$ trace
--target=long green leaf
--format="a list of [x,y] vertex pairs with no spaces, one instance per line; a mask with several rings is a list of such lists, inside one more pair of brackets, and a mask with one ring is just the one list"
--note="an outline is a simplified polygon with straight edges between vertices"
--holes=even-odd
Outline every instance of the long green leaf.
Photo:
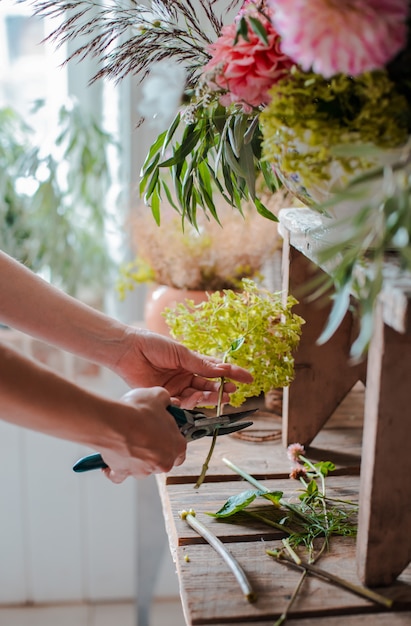
[[259,214],[263,217],[272,221],[277,222],[279,221],[277,216],[273,213],[256,197],[255,199],[254,197],[254,203],[256,207]]
[[201,128],[188,133],[187,137],[179,147],[174,150],[173,156],[160,163],[158,167],[166,168],[179,163],[185,159],[193,150],[202,134]]
[[151,196],[151,210],[154,218],[158,226],[160,226],[160,197],[157,188],[153,191],[153,192]]
[[350,305],[350,291],[351,283],[346,283],[334,296],[334,302],[325,328],[317,341],[317,345],[322,345],[327,342],[339,327]]
[[256,18],[252,16],[249,16],[249,21],[252,29],[259,38],[268,46],[268,41],[267,32],[264,26],[261,22],[261,21]]

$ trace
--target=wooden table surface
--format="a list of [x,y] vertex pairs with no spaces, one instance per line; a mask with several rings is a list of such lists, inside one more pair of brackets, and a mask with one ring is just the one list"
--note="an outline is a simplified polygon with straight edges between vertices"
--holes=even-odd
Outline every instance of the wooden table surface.
[[[226,458],[257,478],[268,488],[283,491],[285,497],[296,493],[298,483],[288,478],[290,464],[280,439],[281,421],[279,417],[263,411],[256,416],[251,432],[258,439],[264,434],[278,438],[266,442],[248,441],[232,436],[222,437],[218,440],[205,483],[197,490],[194,486],[211,441],[205,439],[189,444],[186,462],[168,474],[157,477],[171,552],[176,564],[184,613],[188,626],[211,624],[217,626],[225,624],[271,626],[285,608],[300,576],[299,572],[278,563],[265,553],[267,548],[273,549],[281,545],[281,532],[254,520],[237,524],[211,518],[206,512],[216,512],[229,497],[251,487],[228,468],[221,459]],[[290,614],[289,625],[310,626],[316,624],[334,626],[385,626],[411,624],[411,567],[408,567],[394,584],[378,591],[394,601],[394,607],[389,613],[372,603],[311,576],[307,578]],[[347,397],[306,452],[312,460],[332,460],[338,468],[327,480],[330,496],[358,501],[364,388],[359,382]],[[197,518],[225,543],[247,573],[258,596],[257,603],[251,604],[246,601],[233,575],[219,555],[181,518],[179,512],[194,508]],[[322,568],[358,584],[355,556],[355,538],[333,538],[330,551],[318,562]],[[258,506],[272,507],[268,502]]]

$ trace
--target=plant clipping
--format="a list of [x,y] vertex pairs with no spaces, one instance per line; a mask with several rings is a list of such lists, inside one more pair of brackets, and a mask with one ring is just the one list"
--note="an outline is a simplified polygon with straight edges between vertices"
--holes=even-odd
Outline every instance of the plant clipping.
[[254,377],[253,384],[238,384],[237,389],[230,397],[230,405],[238,407],[249,397],[256,397],[275,388],[288,386],[294,377],[294,364],[293,351],[297,348],[304,319],[292,312],[292,308],[297,302],[292,296],[283,301],[281,293],[273,293],[266,289],[260,287],[250,279],[242,279],[240,291],[225,290],[208,294],[208,300],[197,305],[189,300],[165,311],[164,315],[172,336],[189,348],[210,356],[214,356],[248,369]]

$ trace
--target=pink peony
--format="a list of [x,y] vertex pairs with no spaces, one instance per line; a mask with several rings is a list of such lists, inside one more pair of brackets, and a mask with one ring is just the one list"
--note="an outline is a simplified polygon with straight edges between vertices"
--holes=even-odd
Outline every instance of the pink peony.
[[223,27],[220,37],[209,48],[212,57],[204,69],[204,80],[212,90],[226,92],[220,99],[223,106],[228,106],[232,103],[240,103],[244,105],[245,110],[270,102],[269,90],[278,80],[286,74],[293,63],[280,49],[280,38],[269,21],[259,15],[258,19],[263,23],[267,33],[268,45],[248,26],[248,42],[240,35],[235,44],[237,24],[233,24]]
[[281,48],[288,55],[306,71],[311,70],[328,78],[337,73],[355,75],[384,67],[406,44],[406,20],[408,12],[408,0],[309,0],[267,0],[273,16],[273,24],[282,38]]

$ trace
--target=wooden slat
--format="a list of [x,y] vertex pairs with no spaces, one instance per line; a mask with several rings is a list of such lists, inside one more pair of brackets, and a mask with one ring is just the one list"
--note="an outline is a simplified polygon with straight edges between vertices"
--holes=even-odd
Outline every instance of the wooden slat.
[[[301,252],[316,265],[329,272],[338,262],[338,258],[323,263],[319,255],[328,245],[336,242],[336,235],[341,242],[341,231],[330,229],[330,220],[307,208],[281,209],[280,216],[279,232],[284,236],[288,236],[292,246]],[[411,272],[402,270],[398,261],[394,258],[385,260],[384,267],[384,280],[381,297],[384,322],[399,333],[410,333],[411,324],[409,303],[411,291]],[[358,268],[358,272],[366,271]]]
[[[335,411],[325,427],[315,438],[309,448],[310,457],[316,460],[329,460],[335,463],[337,467],[336,474],[358,474],[360,465],[364,406],[364,386],[359,382]],[[267,478],[287,478],[291,467],[286,451],[280,439],[260,443],[247,441],[231,435],[219,437],[205,480],[215,482],[236,479],[231,476],[222,460],[225,456],[258,479]],[[195,483],[201,471],[201,467],[207,455],[210,445],[210,438],[205,438],[189,444],[186,459],[182,466],[175,467],[167,475],[167,484],[183,483],[188,482]],[[263,411],[252,417],[255,425],[243,433],[260,431],[262,422],[267,431],[267,412]],[[281,432],[281,418],[272,413],[271,418],[272,423],[271,432]]]
[[[280,541],[248,543],[245,551],[243,542],[229,544],[230,551],[246,572],[258,596],[258,601],[254,605],[247,602],[231,572],[216,552],[208,545],[191,545],[178,548],[177,564],[180,580],[182,600],[186,617],[190,625],[229,623],[237,625],[254,621],[258,622],[276,619],[284,609],[300,577],[300,572],[278,563],[264,552],[267,548],[274,549],[281,547]],[[357,614],[381,611],[381,607],[342,589],[310,576],[305,582],[292,610],[291,617],[328,618],[333,615]],[[320,561],[321,567],[359,585],[355,565],[355,541],[345,538],[335,538],[331,545],[331,551]],[[378,591],[395,601],[397,610],[411,610],[411,570],[410,566],[392,586]]]
[[[318,618],[298,619],[291,619],[286,622],[286,626],[322,626],[322,624],[325,626],[410,626],[411,622],[411,612],[396,612],[365,614],[355,615],[329,616],[325,617],[320,620]],[[273,620],[267,621],[238,622],[249,626],[273,626]],[[226,626],[226,624],[218,623],[213,626]]]
[[[237,523],[232,521],[213,518],[207,512],[216,513],[230,496],[236,495],[247,489],[254,489],[251,485],[244,481],[240,483],[236,482],[210,483],[202,485],[200,489],[194,489],[192,485],[169,485],[162,493],[163,509],[166,509],[166,517],[170,520],[169,537],[173,553],[177,546],[205,543],[203,539],[183,521],[178,513],[182,510],[194,509],[197,518],[205,524],[223,542],[255,541],[268,540],[285,536],[280,531],[266,524],[248,516]],[[327,478],[327,492],[330,497],[354,501],[358,501],[359,477],[331,477]],[[300,487],[297,481],[289,479],[284,480],[264,480],[264,486],[268,489],[275,491],[283,491],[285,501],[296,496]],[[273,508],[273,504],[262,498],[257,498],[250,508],[269,515]]]
[[[258,479],[271,478],[285,478],[289,475],[290,465],[285,448],[280,441],[273,441],[261,443],[253,443],[237,439],[231,436],[225,436],[218,439],[206,476],[206,480],[215,482],[236,479],[227,472],[227,468],[221,459],[225,457]],[[317,460],[329,460],[335,463],[337,467],[337,474],[351,474],[359,472],[361,453],[362,430],[358,428],[333,429],[329,428],[322,431],[317,435],[309,449],[310,458]],[[208,437],[189,444],[186,459],[183,465],[174,468],[167,476],[167,484],[179,483],[196,482],[210,447],[210,441]]]

